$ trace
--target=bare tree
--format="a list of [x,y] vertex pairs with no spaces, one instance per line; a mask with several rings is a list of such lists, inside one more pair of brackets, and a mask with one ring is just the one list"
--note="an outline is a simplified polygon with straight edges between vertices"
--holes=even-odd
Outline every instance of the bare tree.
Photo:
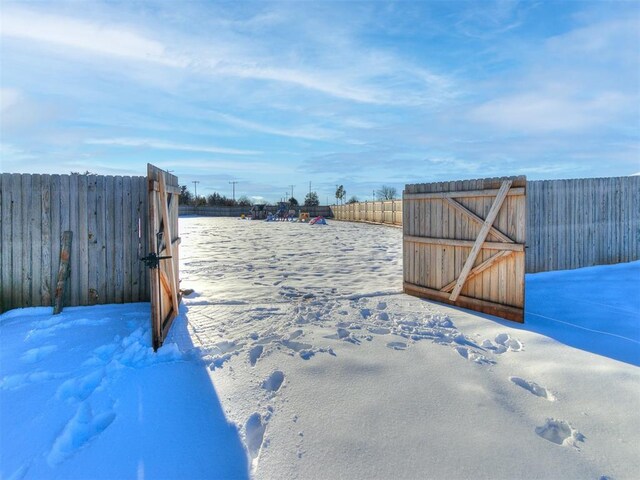
[[381,200],[390,200],[394,199],[397,195],[397,192],[395,187],[391,187],[384,185],[380,189],[376,191],[376,196]]

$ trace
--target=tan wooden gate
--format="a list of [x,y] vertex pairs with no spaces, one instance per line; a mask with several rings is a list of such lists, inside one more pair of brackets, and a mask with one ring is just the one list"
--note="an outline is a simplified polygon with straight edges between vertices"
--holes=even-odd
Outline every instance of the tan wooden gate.
[[180,190],[177,177],[148,163],[148,175],[149,214],[148,229],[149,236],[148,254],[144,259],[150,269],[152,342],[155,351],[163,344],[174,319],[178,315],[180,298],[179,283],[179,249],[180,239],[178,235],[178,201]]
[[524,295],[526,212],[526,177],[511,177],[436,183],[406,185],[403,198],[404,291],[409,294],[483,312],[519,322],[524,322]]

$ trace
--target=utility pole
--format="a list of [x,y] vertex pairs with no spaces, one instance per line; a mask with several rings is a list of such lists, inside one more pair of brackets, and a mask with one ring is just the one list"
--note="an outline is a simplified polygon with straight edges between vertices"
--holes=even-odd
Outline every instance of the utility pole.
[[235,203],[235,185],[240,182],[236,181],[230,181],[229,184],[232,184],[232,198]]
[[309,195],[311,192],[311,187],[312,183],[310,180],[309,185]]
[[197,193],[197,184],[201,182],[199,181],[192,181],[192,182],[194,185],[194,201],[197,206],[197,198],[198,200]]
[[375,196],[376,198],[375,190],[373,190],[373,195],[372,193],[373,197],[373,201],[375,202]]
[[293,194],[295,185],[289,185],[289,186],[291,189],[291,198],[293,198]]

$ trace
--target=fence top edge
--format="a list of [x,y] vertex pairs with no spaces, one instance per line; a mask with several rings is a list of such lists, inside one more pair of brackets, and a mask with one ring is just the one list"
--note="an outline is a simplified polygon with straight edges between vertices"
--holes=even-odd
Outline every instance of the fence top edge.
[[81,178],[79,177],[96,178],[121,178],[142,179],[146,179],[146,176],[138,175],[111,175],[89,174],[71,173],[67,174],[49,173],[22,173],[2,172],[2,175],[20,176],[41,177],[47,177],[51,178],[56,177],[74,177]]
[[506,180],[511,180],[514,187],[525,186],[527,181],[526,176],[519,176],[490,177],[486,177],[473,179],[454,179],[450,180],[433,182],[415,183],[405,184],[405,190],[409,187],[417,187],[438,186],[446,186],[452,183],[463,182],[476,182],[481,181],[487,183],[495,183],[502,182]]

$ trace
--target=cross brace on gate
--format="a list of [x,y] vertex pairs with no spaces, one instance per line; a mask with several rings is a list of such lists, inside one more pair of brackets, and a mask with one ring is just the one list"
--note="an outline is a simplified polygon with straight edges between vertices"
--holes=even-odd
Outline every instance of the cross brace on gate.
[[[404,197],[408,202],[422,200],[442,202],[444,212],[448,212],[445,206],[456,211],[458,221],[462,218],[481,227],[474,240],[463,240],[459,237],[453,238],[408,235],[404,235],[405,248],[409,248],[409,262],[420,261],[409,245],[420,244],[448,250],[450,255],[452,250],[446,247],[467,247],[471,248],[457,277],[445,285],[435,289],[425,286],[434,284],[433,271],[443,267],[438,265],[427,264],[425,276],[422,285],[415,275],[413,281],[407,279],[405,268],[405,291],[416,295],[456,304],[461,301],[460,306],[475,308],[490,313],[503,312],[506,318],[522,321],[522,309],[518,310],[507,305],[500,305],[480,297],[474,298],[461,295],[463,288],[473,279],[482,273],[519,253],[523,255],[526,245],[517,242],[494,226],[496,220],[507,197],[513,194],[523,199],[525,192],[523,187],[512,187],[513,183],[511,179],[501,180],[500,189],[438,191],[424,193],[405,193]],[[495,196],[488,212],[484,219],[459,202],[456,198],[485,198],[489,196]],[[484,260],[474,267],[480,253],[483,249],[498,251]],[[447,221],[446,213],[443,218],[435,218],[435,222]],[[413,218],[418,224],[422,217],[417,213]],[[432,223],[430,228],[427,220],[426,231],[435,230]],[[499,241],[486,241],[490,234]],[[517,257],[515,262],[523,261],[523,257]],[[405,226],[405,233],[412,230]],[[444,227],[445,237],[448,227]],[[453,262],[451,257],[444,259]],[[515,287],[519,287],[517,278]],[[432,214],[434,210],[426,210]],[[503,284],[499,288],[506,288]],[[433,221],[427,213],[429,220]]]

